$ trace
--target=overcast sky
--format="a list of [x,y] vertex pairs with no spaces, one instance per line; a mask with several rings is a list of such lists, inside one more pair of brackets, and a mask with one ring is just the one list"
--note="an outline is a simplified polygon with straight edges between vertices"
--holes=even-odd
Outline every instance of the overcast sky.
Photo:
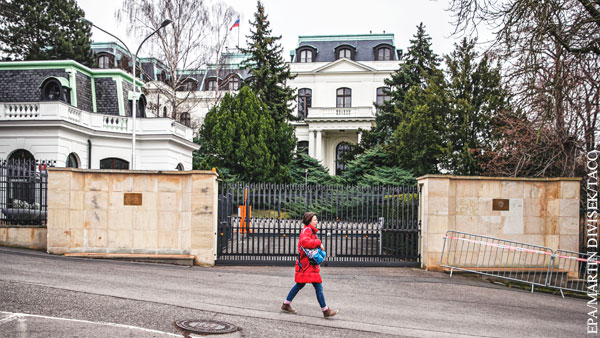
[[[459,38],[453,36],[452,16],[447,10],[449,0],[280,0],[262,0],[274,34],[283,36],[281,42],[284,48],[286,61],[290,50],[296,49],[299,35],[315,35],[346,34],[391,33],[395,34],[395,46],[405,51],[420,22],[425,24],[426,30],[431,37],[434,51],[440,55],[450,53],[453,49],[453,45]],[[136,49],[140,41],[133,36],[126,36],[126,22],[118,23],[115,18],[115,11],[121,7],[123,0],[77,0],[80,7],[85,11],[87,20],[118,36],[127,43],[132,50]],[[249,20],[253,20],[253,15],[256,10],[256,0],[224,0],[240,14],[240,43],[244,47],[249,30]],[[113,41],[115,39],[93,28],[93,40],[97,42]],[[237,42],[237,28],[233,28],[230,46],[234,47]]]

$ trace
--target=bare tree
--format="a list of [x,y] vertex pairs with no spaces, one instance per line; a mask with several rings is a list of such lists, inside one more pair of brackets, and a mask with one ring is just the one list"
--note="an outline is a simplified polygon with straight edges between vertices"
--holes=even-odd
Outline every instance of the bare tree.
[[184,83],[193,77],[198,86],[202,86],[200,74],[204,75],[210,65],[218,62],[224,46],[228,41],[227,27],[232,21],[236,14],[232,8],[220,2],[216,2],[200,0],[123,0],[122,8],[117,11],[116,16],[119,21],[128,20],[131,30],[127,32],[141,37],[158,27],[164,19],[174,20],[172,24],[157,32],[156,37],[149,40],[150,48],[150,54],[154,56],[166,66],[167,75],[164,80],[164,85],[156,85],[151,88],[160,96],[166,97],[171,109],[172,118],[178,118],[179,114],[192,110],[199,101],[194,91],[186,90]]
[[[514,106],[521,111],[537,132],[529,149],[535,149],[542,144],[546,144],[547,153],[551,154],[560,149],[556,156],[564,156],[560,159],[554,156],[538,157],[544,164],[529,174],[544,176],[550,173],[575,176],[582,163],[582,153],[596,149],[599,141],[594,133],[600,126],[598,119],[600,115],[598,79],[600,72],[600,1],[586,0],[453,0],[450,7],[455,16],[456,34],[475,34],[483,26],[493,29],[497,35],[489,51],[493,56],[503,61],[503,67],[506,83],[512,90]],[[527,155],[523,154],[522,161],[512,169],[515,175],[519,175]],[[551,142],[542,142],[549,134],[558,139],[558,145]],[[528,134],[524,132],[522,147]],[[551,158],[555,161],[554,165],[548,162]],[[507,130],[508,136],[513,134]]]
[[590,53],[600,56],[600,1],[594,0],[542,0],[538,1],[524,0],[452,0],[450,7],[455,16],[456,33],[460,32],[475,33],[483,24],[496,31],[496,41],[501,43],[511,51],[513,46],[521,44],[533,48],[549,39],[555,40],[569,53],[585,54]]

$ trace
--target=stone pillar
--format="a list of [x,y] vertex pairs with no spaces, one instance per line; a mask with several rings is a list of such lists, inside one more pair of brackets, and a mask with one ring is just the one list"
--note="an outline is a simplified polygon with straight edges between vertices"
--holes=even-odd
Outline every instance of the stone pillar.
[[317,130],[316,133],[316,156],[315,158],[319,161],[323,161],[323,155],[322,157],[323,151],[322,136],[322,132],[321,130]]
[[[540,178],[478,177],[442,175],[426,175],[417,179],[421,190],[420,198],[421,240],[420,247],[423,267],[429,270],[441,270],[439,264],[446,231],[451,230],[530,244],[549,248],[553,250],[561,249],[578,252],[579,226],[579,197],[580,178]],[[494,200],[508,204],[506,211],[494,206]]]

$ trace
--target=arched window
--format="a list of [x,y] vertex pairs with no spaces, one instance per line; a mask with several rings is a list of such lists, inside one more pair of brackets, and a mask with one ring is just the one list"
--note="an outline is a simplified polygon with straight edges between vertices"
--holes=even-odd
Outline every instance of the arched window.
[[298,62],[303,63],[308,63],[313,62],[314,57],[313,52],[313,50],[307,48],[299,50],[299,57]]
[[194,79],[190,78],[189,78],[185,80],[179,88],[180,88],[180,91],[196,91],[197,87],[197,83]]
[[390,100],[391,98],[388,87],[379,87],[378,89],[377,87],[376,98],[376,104],[379,105],[383,105],[384,103],[385,102]]
[[179,122],[184,125],[188,127],[192,126],[191,125],[191,121],[190,114],[187,112],[183,112],[185,113],[181,113],[180,116]]
[[215,78],[211,78],[206,80],[205,89],[207,91],[216,91],[217,87],[217,83]]
[[228,86],[228,90],[232,91],[239,90],[240,88],[240,79],[237,75],[233,75],[229,77],[229,78],[227,86]]
[[392,51],[390,47],[384,46],[385,47],[381,47],[377,48],[375,53],[377,62],[378,61],[388,61],[392,60]]
[[79,168],[79,161],[76,154],[74,153],[70,153],[67,158],[65,167],[68,168]]
[[350,60],[354,60],[356,51],[355,47],[346,44],[344,45],[340,45],[334,48],[334,49],[336,60],[338,59],[345,58]]
[[351,107],[351,89],[347,88],[338,88],[336,92],[336,107],[339,108],[347,108]]
[[184,167],[182,163],[178,163],[177,167],[176,165],[176,170],[179,171],[184,171]]
[[348,48],[343,48],[338,51],[338,59],[344,58],[351,59],[352,55],[352,51]]
[[118,169],[125,170],[129,169],[129,162],[118,158],[105,158],[100,161],[100,169]]
[[337,145],[336,150],[336,175],[341,175],[346,168],[346,161],[344,161],[344,155],[349,152],[351,148],[349,143],[345,142],[342,142]]
[[[70,89],[64,85],[58,78],[51,77],[47,79],[42,83],[41,87],[41,101],[61,101],[65,102],[70,103]],[[63,81],[68,82],[64,78]]]
[[168,117],[168,112],[167,107],[163,107],[163,117],[166,117],[164,118]]
[[28,151],[24,149],[18,149],[11,153],[9,157],[8,158],[9,161],[26,161],[35,162],[35,159],[33,155]]
[[98,57],[97,62],[98,60],[98,67],[102,69],[107,69],[112,68],[111,59],[111,58],[109,55],[105,54],[100,54]]
[[297,152],[299,153],[303,153],[308,154],[309,141],[299,141],[297,145]]
[[[144,95],[140,95],[139,99],[135,102],[137,103],[136,117],[141,118],[147,117],[146,116],[145,112],[146,108],[147,103]],[[133,100],[129,100],[129,104],[130,110],[128,113],[128,116],[132,116],[133,108]]]
[[298,91],[298,116],[301,120],[305,119],[308,115],[308,110],[312,105],[312,90],[307,88],[303,88]]

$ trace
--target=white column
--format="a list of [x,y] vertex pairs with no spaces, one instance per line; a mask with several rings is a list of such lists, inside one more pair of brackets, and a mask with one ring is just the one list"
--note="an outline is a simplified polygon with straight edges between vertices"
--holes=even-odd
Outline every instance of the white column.
[[322,132],[321,130],[317,130],[316,133],[316,156],[315,158],[319,161],[323,161],[322,154]]
[[358,131],[357,140],[357,144],[360,144],[362,137],[362,131]]
[[308,152],[309,156],[313,158],[315,157],[315,153],[314,148],[315,150],[314,134],[314,130],[309,130],[308,147]]

